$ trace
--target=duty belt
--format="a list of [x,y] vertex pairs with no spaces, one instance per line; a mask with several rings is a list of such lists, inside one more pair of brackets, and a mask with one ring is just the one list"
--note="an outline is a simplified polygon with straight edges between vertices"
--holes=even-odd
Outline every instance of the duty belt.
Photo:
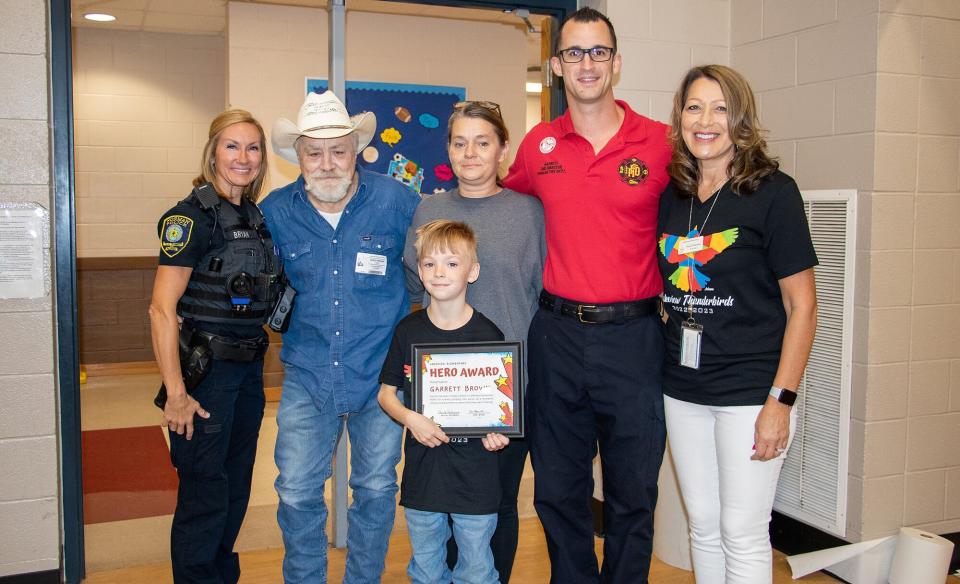
[[264,356],[269,346],[269,339],[265,337],[259,337],[251,339],[235,339],[197,330],[194,334],[195,339],[209,347],[214,359],[238,362],[250,362],[258,360]]
[[583,303],[562,298],[543,290],[540,294],[539,305],[545,309],[566,316],[578,319],[582,323],[597,324],[622,322],[645,316],[657,314],[659,310],[660,301],[659,297],[652,297],[637,301],[603,304],[595,304]]

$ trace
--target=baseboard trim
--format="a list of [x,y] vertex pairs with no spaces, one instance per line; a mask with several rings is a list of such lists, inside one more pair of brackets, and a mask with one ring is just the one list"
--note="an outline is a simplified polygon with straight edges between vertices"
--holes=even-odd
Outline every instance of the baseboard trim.
[[140,361],[136,362],[104,363],[98,363],[82,364],[82,369],[86,372],[88,377],[111,376],[136,374],[159,373],[158,367],[155,361]]
[[[141,362],[87,364],[82,366],[88,377],[99,377],[138,374],[147,374],[154,373],[159,374],[159,370],[155,361],[143,361]],[[282,387],[278,386],[264,387],[266,402],[279,402],[282,394]],[[0,584],[4,584],[1,580]]]
[[591,511],[593,518],[593,523],[594,535],[597,537],[603,538],[605,535],[603,516],[603,501],[596,498],[591,498],[590,505]]
[[787,555],[793,555],[826,549],[850,543],[792,518],[774,511],[770,524],[770,537],[773,547]]
[[265,398],[267,402],[279,402],[281,398],[282,392],[282,387],[265,387],[264,390],[265,394]]
[[60,584],[61,580],[60,570],[49,570],[47,571],[37,572],[5,576],[0,576],[0,584]]

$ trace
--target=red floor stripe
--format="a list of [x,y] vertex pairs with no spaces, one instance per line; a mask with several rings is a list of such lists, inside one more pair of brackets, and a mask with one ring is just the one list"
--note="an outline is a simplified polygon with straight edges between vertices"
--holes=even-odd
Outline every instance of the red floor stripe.
[[171,463],[162,428],[157,426],[82,431],[83,465],[84,521],[88,524],[172,514],[175,506],[178,481],[176,473]]

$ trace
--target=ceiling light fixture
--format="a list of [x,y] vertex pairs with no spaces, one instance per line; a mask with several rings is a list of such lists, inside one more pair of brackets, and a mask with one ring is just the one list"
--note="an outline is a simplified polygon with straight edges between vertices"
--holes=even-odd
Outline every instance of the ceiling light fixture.
[[85,19],[98,22],[111,22],[116,20],[116,17],[112,15],[104,13],[89,13],[84,15]]

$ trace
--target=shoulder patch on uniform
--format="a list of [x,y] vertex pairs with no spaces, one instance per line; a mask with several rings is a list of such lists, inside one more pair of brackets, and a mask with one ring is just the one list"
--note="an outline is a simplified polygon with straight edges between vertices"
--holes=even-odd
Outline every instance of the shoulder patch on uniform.
[[192,218],[182,215],[171,215],[164,220],[161,230],[161,249],[166,256],[172,258],[179,254],[189,244],[194,222]]

